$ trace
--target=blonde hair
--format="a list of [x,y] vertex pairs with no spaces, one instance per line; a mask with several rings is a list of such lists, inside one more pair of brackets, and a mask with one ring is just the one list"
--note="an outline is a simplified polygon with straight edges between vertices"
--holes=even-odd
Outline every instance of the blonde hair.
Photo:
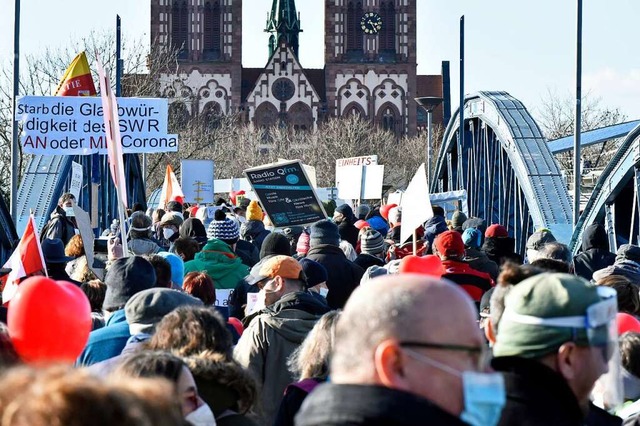
[[334,344],[336,323],[340,316],[340,311],[335,310],[324,314],[316,324],[299,347],[292,353],[287,362],[288,367],[291,373],[299,380],[314,378],[325,380],[328,377],[330,357]]

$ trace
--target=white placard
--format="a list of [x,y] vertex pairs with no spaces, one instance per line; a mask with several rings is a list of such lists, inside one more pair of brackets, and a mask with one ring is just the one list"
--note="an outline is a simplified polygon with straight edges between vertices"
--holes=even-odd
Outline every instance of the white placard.
[[336,159],[336,168],[348,166],[365,166],[374,165],[378,164],[378,155],[368,155],[366,156],[355,157]]
[[368,166],[344,166],[336,168],[336,185],[338,189],[338,196],[342,199],[356,199],[360,200],[375,199],[380,199],[382,195],[382,188],[384,176],[384,165],[370,165]]
[[74,195],[75,199],[78,200],[80,192],[82,188],[83,180],[83,169],[82,165],[74,161],[72,163],[72,174],[70,183],[69,188],[69,192]]
[[216,289],[215,292],[216,296],[216,300],[214,304],[216,306],[225,307],[229,307],[231,298],[234,291],[234,289]]
[[214,202],[214,160],[181,160],[181,187],[183,191],[185,202],[201,204]]
[[362,192],[362,199],[365,200],[382,199],[382,190],[384,175],[384,165],[371,165],[369,166],[362,167],[364,176],[362,180],[364,185]]
[[[18,98],[15,119],[21,122],[23,130],[20,136],[23,152],[42,155],[72,155],[107,154],[107,147],[104,122],[100,97],[69,97],[25,96]],[[146,98],[118,98],[119,125],[123,153],[149,153],[176,152],[178,148],[178,136],[174,134],[167,134],[168,108],[168,99]]]
[[402,198],[401,206],[402,210],[401,243],[406,242],[413,234],[414,230],[420,226],[427,220],[433,216],[432,208],[429,196],[429,192],[425,169],[425,165],[423,162],[412,179]]

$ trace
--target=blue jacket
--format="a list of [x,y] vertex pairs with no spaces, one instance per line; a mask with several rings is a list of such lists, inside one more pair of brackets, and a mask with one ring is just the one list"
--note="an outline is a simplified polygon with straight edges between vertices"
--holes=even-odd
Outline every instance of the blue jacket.
[[76,366],[88,366],[111,358],[120,355],[127,342],[130,337],[129,325],[126,320],[124,308],[115,312],[110,316],[104,327],[91,332],[87,343],[83,351],[78,358],[76,362]]

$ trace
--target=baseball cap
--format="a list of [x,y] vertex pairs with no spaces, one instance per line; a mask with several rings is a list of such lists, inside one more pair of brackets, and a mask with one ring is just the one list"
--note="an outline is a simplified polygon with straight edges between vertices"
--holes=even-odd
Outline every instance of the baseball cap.
[[304,281],[306,284],[306,277],[299,262],[290,256],[278,255],[270,258],[262,265],[255,275],[251,275],[247,281],[248,283],[252,285],[264,280],[278,276],[282,278]]

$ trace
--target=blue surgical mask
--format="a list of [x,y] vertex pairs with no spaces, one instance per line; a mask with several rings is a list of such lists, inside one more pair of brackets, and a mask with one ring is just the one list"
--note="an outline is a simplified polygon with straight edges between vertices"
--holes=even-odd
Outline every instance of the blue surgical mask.
[[473,426],[493,426],[497,425],[500,419],[503,408],[506,402],[506,394],[503,376],[498,373],[486,373],[471,371],[467,371],[461,372],[447,365],[432,359],[415,351],[405,348],[404,350],[415,359],[430,365],[443,371],[454,375],[462,379],[464,402],[464,409],[460,416],[460,419]]

